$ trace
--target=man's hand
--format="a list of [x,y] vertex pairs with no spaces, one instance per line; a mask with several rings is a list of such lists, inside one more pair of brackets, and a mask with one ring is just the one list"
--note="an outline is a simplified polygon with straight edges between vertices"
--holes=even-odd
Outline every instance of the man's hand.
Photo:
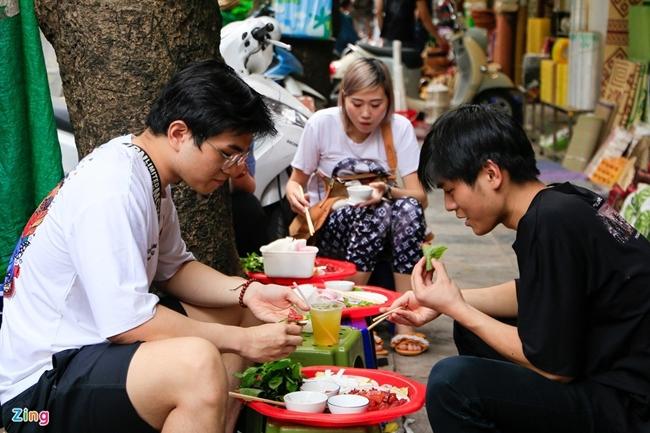
[[294,290],[288,287],[273,284],[265,285],[253,282],[246,292],[244,298],[244,303],[258,319],[267,322],[277,322],[288,317],[289,308],[295,304],[300,310],[308,311],[309,307]]
[[381,308],[380,311],[386,311],[401,306],[402,308],[392,313],[388,318],[389,321],[399,324],[415,327],[421,326],[437,318],[441,314],[436,311],[420,304],[416,298],[413,291],[408,291],[394,301],[390,307],[386,308]]
[[301,326],[295,324],[279,323],[272,323],[251,327],[245,329],[246,336],[242,343],[239,353],[242,357],[255,362],[263,362],[275,360],[285,357],[292,353],[302,343]]
[[421,304],[438,312],[454,317],[453,311],[459,307],[463,306],[465,302],[460,290],[456,285],[449,277],[443,264],[439,260],[432,259],[433,272],[426,272],[425,258],[422,258],[414,267],[411,277],[411,282],[416,300]]

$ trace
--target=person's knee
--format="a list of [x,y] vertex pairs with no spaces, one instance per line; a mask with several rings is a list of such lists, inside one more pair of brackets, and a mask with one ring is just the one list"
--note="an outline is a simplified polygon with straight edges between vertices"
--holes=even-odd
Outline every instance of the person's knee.
[[189,337],[180,343],[178,349],[178,358],[173,368],[181,374],[181,381],[184,389],[189,390],[188,394],[182,393],[178,394],[190,396],[201,405],[216,406],[225,406],[227,400],[228,382],[227,374],[219,350],[210,342],[204,339],[196,337]]
[[451,401],[457,401],[469,398],[473,391],[472,378],[477,367],[476,362],[478,358],[458,356],[443,359],[434,365],[430,373],[427,386],[427,402],[449,403]]
[[413,235],[424,237],[425,226],[424,211],[420,203],[414,197],[404,197],[396,200],[392,206],[391,218],[393,231],[399,232],[403,234]]
[[395,200],[392,207],[393,208],[393,212],[401,215],[415,212],[417,214],[423,213],[423,209],[421,205],[415,198],[411,197],[403,197]]

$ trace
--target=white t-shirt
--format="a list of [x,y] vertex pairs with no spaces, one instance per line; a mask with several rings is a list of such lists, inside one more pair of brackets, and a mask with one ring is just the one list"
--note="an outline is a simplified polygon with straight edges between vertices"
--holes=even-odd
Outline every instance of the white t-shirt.
[[[337,163],[346,158],[367,159],[377,160],[387,171],[389,168],[380,127],[372,133],[361,143],[354,142],[345,132],[340,107],[333,107],[318,111],[311,116],[305,127],[296,153],[291,165],[309,175],[320,171],[330,178]],[[410,122],[404,116],[393,114],[391,121],[391,128],[397,159],[397,166],[400,176],[405,176],[418,170],[420,150],[414,130]],[[311,206],[321,200],[322,188],[322,183],[313,175],[308,184],[308,190]]]
[[[131,144],[131,136],[123,136],[112,140],[92,152],[65,178],[59,190],[55,189],[34,214],[21,237],[19,252],[12,257],[4,289],[12,286],[13,294],[4,298],[3,322],[0,331],[0,402],[6,402],[37,382],[43,372],[52,368],[51,358],[54,353],[68,349],[105,342],[108,338],[136,327],[153,318],[158,297],[148,292],[152,281],[171,278],[183,263],[194,259],[182,240],[175,207],[171,199],[171,190],[168,186],[162,199],[139,149]],[[159,218],[156,201],[161,209]]]

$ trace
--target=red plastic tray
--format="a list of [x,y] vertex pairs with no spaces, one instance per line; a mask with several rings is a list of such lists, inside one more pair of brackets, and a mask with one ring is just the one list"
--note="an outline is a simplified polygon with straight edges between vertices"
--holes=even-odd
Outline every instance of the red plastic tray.
[[264,403],[258,402],[247,403],[252,409],[274,420],[285,421],[306,425],[324,427],[344,427],[373,425],[392,420],[419,410],[424,405],[426,390],[425,385],[390,371],[369,369],[349,368],[333,366],[311,366],[302,368],[303,376],[307,378],[315,376],[317,372],[329,369],[336,373],[340,368],[345,368],[345,374],[367,377],[376,381],[381,385],[390,384],[399,387],[407,387],[410,401],[403,405],[385,410],[366,412],[358,414],[303,413],[291,411]]
[[356,266],[350,262],[321,257],[316,257],[315,262],[315,266],[327,266],[332,269],[319,275],[314,275],[309,278],[293,278],[269,277],[262,272],[249,272],[248,275],[250,278],[254,278],[265,284],[273,283],[283,285],[292,285],[294,281],[298,284],[309,284],[320,283],[326,281],[344,279],[356,273]]
[[378,293],[383,295],[388,298],[386,302],[382,304],[377,304],[369,306],[355,307],[347,307],[342,310],[342,317],[345,318],[356,319],[371,316],[378,314],[381,307],[388,307],[402,294],[397,292],[374,286],[370,286],[360,285],[359,287],[365,291]]

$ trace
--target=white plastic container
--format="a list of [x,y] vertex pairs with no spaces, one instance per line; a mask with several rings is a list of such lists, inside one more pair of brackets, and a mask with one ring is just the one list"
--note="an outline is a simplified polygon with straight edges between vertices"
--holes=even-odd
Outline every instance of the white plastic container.
[[300,250],[296,251],[270,251],[264,246],[260,248],[263,257],[264,273],[269,277],[296,278],[308,278],[313,275],[314,269],[315,258],[319,248],[312,246],[307,246]]

